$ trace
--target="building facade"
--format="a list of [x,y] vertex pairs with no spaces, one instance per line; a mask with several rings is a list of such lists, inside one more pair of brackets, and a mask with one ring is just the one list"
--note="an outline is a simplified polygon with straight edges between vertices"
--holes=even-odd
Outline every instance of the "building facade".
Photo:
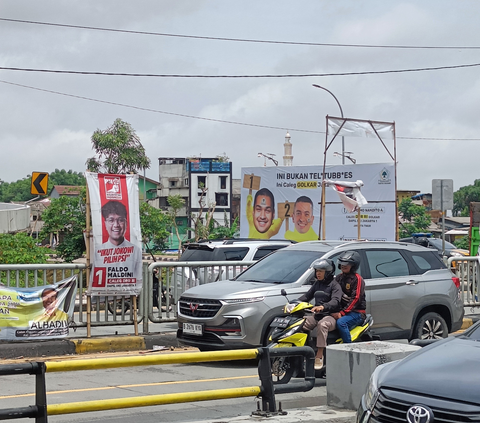
[[[194,226],[194,221],[198,218],[205,218],[207,213],[214,209],[213,218],[220,226],[231,225],[232,219],[232,205],[233,201],[232,188],[232,163],[214,158],[175,158],[159,158],[159,179],[160,185],[157,193],[160,209],[168,209],[168,195],[180,195],[185,203],[185,207],[178,212],[177,224],[187,240],[195,236],[190,229]],[[172,236],[171,249],[175,248],[175,240],[176,236]]]

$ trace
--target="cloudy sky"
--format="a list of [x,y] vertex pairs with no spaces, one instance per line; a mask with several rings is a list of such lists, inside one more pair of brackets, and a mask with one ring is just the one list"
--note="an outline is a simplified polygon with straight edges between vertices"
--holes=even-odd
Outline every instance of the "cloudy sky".
[[[282,165],[284,137],[288,128],[293,146],[294,165],[322,165],[327,115],[340,116],[338,105],[329,93],[311,86],[317,83],[334,93],[348,118],[395,122],[397,139],[398,188],[431,192],[431,179],[453,179],[455,191],[479,178],[480,66],[463,66],[480,64],[480,3],[476,0],[370,1],[276,0],[152,0],[52,1],[0,0],[0,179],[11,183],[36,171],[52,172],[55,168],[84,171],[86,158],[93,156],[90,138],[95,129],[107,129],[117,117],[133,125],[153,163],[146,176],[158,180],[158,157],[214,157],[225,153],[234,164],[234,177],[240,178],[241,167],[264,165],[257,153],[273,153]],[[344,150],[352,152],[358,163],[391,161],[384,148],[378,141],[346,137]],[[44,70],[162,75],[181,75],[185,77],[94,75],[41,72]],[[332,155],[342,148],[338,139],[327,155],[327,164],[341,164],[341,159]],[[219,76],[275,76],[271,78],[218,78]],[[270,41],[278,43],[228,41],[217,38]],[[375,72],[444,68],[448,69],[385,73]],[[74,28],[68,26],[122,30],[114,31]],[[8,21],[11,20],[56,24],[60,26]],[[314,75],[322,76],[279,77],[285,75]],[[8,70],[4,68],[32,69],[36,71]],[[203,74],[209,78],[186,77]]]

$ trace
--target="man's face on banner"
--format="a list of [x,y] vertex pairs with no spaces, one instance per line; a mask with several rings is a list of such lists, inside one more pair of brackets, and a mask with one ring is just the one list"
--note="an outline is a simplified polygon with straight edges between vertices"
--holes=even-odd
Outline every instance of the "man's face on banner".
[[273,207],[271,199],[269,196],[259,195],[256,199],[254,206],[254,217],[253,221],[255,227],[258,232],[263,233],[267,231],[270,227],[272,223],[273,217]]
[[43,305],[48,314],[49,313],[55,310],[57,301],[57,292],[53,289],[45,289],[42,294],[42,299]]
[[294,224],[296,231],[302,234],[308,232],[313,222],[314,218],[313,213],[313,209],[311,204],[307,202],[297,202],[295,205],[292,220]]
[[126,229],[126,225],[127,221],[126,218],[117,214],[109,214],[107,218],[105,219],[105,223],[106,229],[109,235],[109,241],[115,245],[119,245],[123,242]]

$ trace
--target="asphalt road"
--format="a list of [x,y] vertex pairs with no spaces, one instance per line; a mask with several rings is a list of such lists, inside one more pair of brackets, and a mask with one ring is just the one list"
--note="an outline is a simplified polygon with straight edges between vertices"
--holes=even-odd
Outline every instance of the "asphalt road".
[[[188,364],[178,364],[79,371],[75,372],[47,373],[47,400],[48,404],[106,399],[134,397],[138,396],[254,386],[259,386],[258,370],[255,361],[235,361],[231,362]],[[54,416],[48,418],[49,422],[84,422],[101,421],[146,423],[163,421],[168,422],[188,422],[217,419],[229,419],[239,416],[247,416],[257,408],[257,400],[253,397],[228,399],[124,409]],[[1,383],[0,409],[30,405],[34,404],[34,376],[2,376]],[[286,410],[326,405],[326,395],[325,380],[320,378],[312,390],[308,392],[277,395],[277,401],[282,401],[282,408]],[[126,355],[124,354],[108,354],[109,358]],[[140,354],[132,351],[129,355]],[[78,359],[72,356],[71,360]]]

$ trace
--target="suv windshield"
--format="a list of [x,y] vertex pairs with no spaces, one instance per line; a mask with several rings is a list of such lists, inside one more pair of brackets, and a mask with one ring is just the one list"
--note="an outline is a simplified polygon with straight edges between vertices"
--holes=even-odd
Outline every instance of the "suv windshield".
[[287,250],[279,250],[253,265],[238,276],[235,281],[249,281],[265,283],[291,283],[296,282],[301,275],[308,269],[312,262],[323,255],[323,252],[301,251],[291,251]]

